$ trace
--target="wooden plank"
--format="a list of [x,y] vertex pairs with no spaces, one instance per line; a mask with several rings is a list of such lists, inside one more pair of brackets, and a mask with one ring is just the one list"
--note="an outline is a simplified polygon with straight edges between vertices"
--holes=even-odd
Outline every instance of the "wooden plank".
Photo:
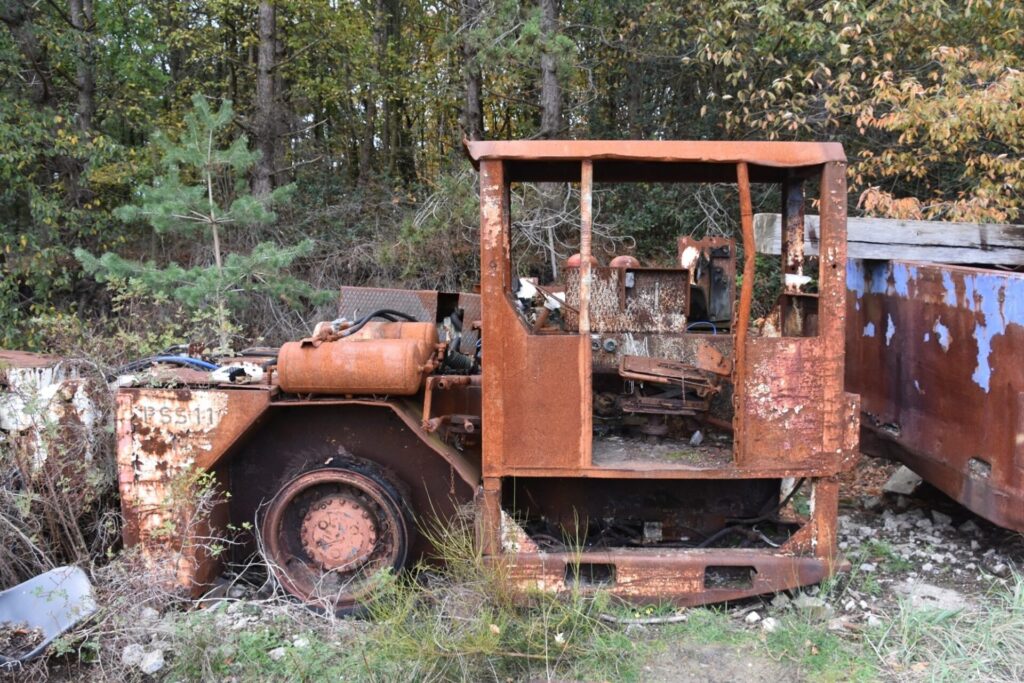
[[[847,222],[848,240],[848,258],[888,260],[907,260],[957,264],[1024,265],[1024,225],[959,223],[936,221],[919,221],[873,218],[849,218]],[[759,253],[777,255],[781,253],[781,214],[762,213],[754,216],[755,242]],[[805,220],[805,255],[817,255],[820,231],[818,215],[806,215]]]

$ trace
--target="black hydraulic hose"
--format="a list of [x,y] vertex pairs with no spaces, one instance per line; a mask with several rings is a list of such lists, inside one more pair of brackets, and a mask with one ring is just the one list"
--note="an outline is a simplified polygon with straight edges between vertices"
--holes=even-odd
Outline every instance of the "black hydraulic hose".
[[340,334],[341,337],[347,337],[359,331],[368,322],[374,318],[381,317],[392,322],[396,322],[400,319],[410,322],[418,322],[415,317],[402,312],[390,309],[379,309],[361,318],[350,327],[343,330]]
[[776,505],[771,506],[771,508],[764,511],[756,517],[750,518],[738,518],[727,520],[731,523],[752,524],[768,520],[789,503],[805,482],[805,478],[801,478],[783,500]]

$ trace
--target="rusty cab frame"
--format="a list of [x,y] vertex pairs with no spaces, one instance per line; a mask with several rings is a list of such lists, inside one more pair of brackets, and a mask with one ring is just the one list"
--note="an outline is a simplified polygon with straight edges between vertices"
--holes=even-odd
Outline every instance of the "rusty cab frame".
[[[682,605],[722,601],[817,583],[842,566],[836,547],[837,475],[850,467],[856,454],[859,398],[844,392],[846,160],[840,144],[783,142],[496,141],[467,143],[467,150],[480,175],[482,337],[482,479],[480,526],[484,554],[494,561],[509,561],[514,582],[522,589],[602,588],[634,602],[670,601]],[[594,382],[605,351],[593,291],[603,275],[591,263],[594,182],[734,183],[738,192],[743,256],[738,305],[728,336],[688,330],[684,324],[656,334],[669,364],[683,361],[707,370],[701,359],[714,358],[726,389],[725,429],[732,431],[731,448],[724,459],[696,462],[636,458],[598,459],[594,434]],[[510,215],[510,187],[519,182],[579,183],[581,217],[576,329],[559,334],[541,334],[517,312],[511,251],[514,217]],[[754,293],[755,263],[751,183],[777,184],[781,189],[784,218],[783,278],[778,332],[754,329],[750,314]],[[514,529],[514,518],[558,519],[585,539],[587,521],[618,516],[660,520],[644,523],[644,537],[652,543],[622,547],[583,542],[578,547],[542,548]],[[804,187],[820,186],[821,252],[817,271],[804,277],[803,235]],[[796,481],[810,491],[809,510],[802,516],[783,506]],[[785,541],[761,543],[759,524],[789,524]],[[671,544],[666,540],[687,537],[678,529],[699,529],[698,542]],[[729,537],[734,528],[753,543]]]

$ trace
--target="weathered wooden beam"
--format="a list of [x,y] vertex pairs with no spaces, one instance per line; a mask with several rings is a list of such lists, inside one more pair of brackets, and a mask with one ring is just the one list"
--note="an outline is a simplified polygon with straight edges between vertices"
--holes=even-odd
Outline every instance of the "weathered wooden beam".
[[[891,260],[910,260],[946,263],[1024,265],[1024,225],[984,224],[868,218],[849,218],[847,222],[848,258]],[[755,242],[759,253],[779,255],[782,248],[782,215],[763,213],[754,215]],[[818,215],[806,215],[804,225],[804,250],[806,255],[817,255],[820,231]]]

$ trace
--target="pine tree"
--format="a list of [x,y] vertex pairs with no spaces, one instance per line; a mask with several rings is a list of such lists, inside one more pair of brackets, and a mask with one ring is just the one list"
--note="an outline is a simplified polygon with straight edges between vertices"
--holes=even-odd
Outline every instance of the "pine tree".
[[310,253],[314,244],[308,240],[289,248],[267,242],[257,244],[248,254],[222,252],[224,231],[270,224],[277,219],[271,207],[286,202],[295,186],[283,186],[266,195],[256,196],[250,191],[247,176],[259,157],[259,152],[250,150],[245,135],[236,136],[226,147],[219,147],[233,121],[232,103],[227,99],[215,112],[205,97],[197,93],[193,98],[193,110],[184,117],[185,129],[177,140],[159,133],[155,140],[161,151],[163,174],[137,191],[137,203],[119,208],[115,213],[123,221],[145,220],[159,233],[191,234],[210,240],[212,263],[187,268],[175,262],[162,266],[153,261],[143,263],[127,260],[109,251],[98,258],[80,248],[74,253],[88,273],[107,283],[128,282],[145,292],[176,299],[199,315],[213,309],[220,351],[229,351],[232,332],[231,311],[244,303],[247,295],[266,294],[293,301],[300,297],[317,298],[317,293],[307,284],[284,273],[296,258]]

